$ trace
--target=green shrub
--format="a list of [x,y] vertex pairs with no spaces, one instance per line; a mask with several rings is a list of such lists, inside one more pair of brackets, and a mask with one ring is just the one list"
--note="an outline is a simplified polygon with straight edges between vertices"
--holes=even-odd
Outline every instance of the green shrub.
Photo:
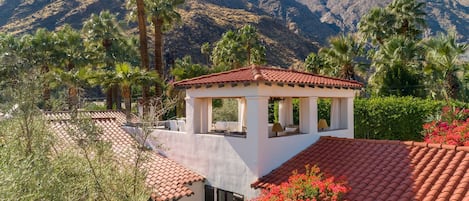
[[[407,140],[422,141],[423,137],[421,134],[422,126],[429,117],[440,112],[442,107],[443,106],[448,104],[443,101],[438,101],[426,99],[422,99],[411,97],[387,97],[383,98],[356,99],[354,104],[355,126],[355,138],[379,139],[394,140]],[[452,102],[451,105],[468,108],[469,104],[460,102]]]

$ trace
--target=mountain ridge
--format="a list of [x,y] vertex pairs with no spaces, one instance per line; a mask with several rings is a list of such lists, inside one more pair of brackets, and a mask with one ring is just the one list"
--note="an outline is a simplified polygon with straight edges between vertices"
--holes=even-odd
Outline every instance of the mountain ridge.
[[[186,4],[180,9],[183,20],[182,24],[176,25],[174,29],[166,34],[165,45],[165,52],[173,58],[179,58],[190,54],[196,62],[206,63],[206,59],[200,52],[200,46],[205,42],[213,43],[219,39],[224,32],[239,28],[246,24],[252,24],[258,29],[261,39],[267,48],[267,62],[271,65],[286,67],[299,65],[310,52],[315,52],[322,46],[327,45],[327,38],[336,34],[356,31],[356,24],[362,15],[375,6],[386,6],[391,0],[277,0],[186,0]],[[79,29],[84,19],[88,18],[93,13],[98,13],[102,10],[109,10],[114,13],[119,13],[118,18],[123,20],[126,11],[124,7],[125,0],[113,0],[110,4],[108,1],[90,0],[0,0],[0,31],[15,34],[30,33],[41,26],[51,30],[61,26],[65,23],[69,23],[75,28]],[[435,0],[426,2],[427,21],[430,29],[425,34],[433,34],[451,29],[456,30],[460,41],[469,41],[469,0]],[[132,32],[136,32],[135,23],[131,23]]]

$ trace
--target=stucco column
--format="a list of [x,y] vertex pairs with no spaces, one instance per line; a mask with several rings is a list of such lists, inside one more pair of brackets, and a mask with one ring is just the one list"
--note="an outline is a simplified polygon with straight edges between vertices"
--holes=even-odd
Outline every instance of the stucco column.
[[236,99],[238,100],[238,131],[243,131],[243,127],[246,127],[246,99],[244,98],[240,98]]
[[195,109],[195,98],[190,97],[186,96],[185,98],[186,106],[186,133],[191,134],[195,134],[195,128],[194,128],[196,116],[194,111]]
[[317,133],[318,114],[317,109],[317,97],[308,97],[304,98],[300,98],[300,128],[300,132],[304,133],[315,134]]
[[331,130],[338,129],[340,126],[340,101],[341,103],[340,98],[332,98],[331,104],[330,117],[330,128]]
[[246,116],[247,136],[248,140],[258,140],[259,138],[263,138],[267,139],[268,135],[268,97],[252,96],[254,97],[246,97]]
[[212,112],[213,114],[212,98],[207,98],[207,116],[208,130],[210,131],[212,128],[213,118],[213,116]]
[[349,131],[349,135],[346,137],[353,138],[354,138],[354,97],[349,97],[346,99],[347,105],[347,127]]
[[293,110],[292,99],[291,97],[287,97],[283,100],[279,101],[279,122],[283,127],[294,124],[293,123]]
[[[211,124],[209,121],[209,106],[210,104],[211,106],[211,100],[209,104],[209,98],[201,98],[200,101],[199,105],[200,107],[199,111],[200,115],[200,133],[208,133],[209,127],[210,129],[209,125]],[[196,103],[198,102],[197,100]]]
[[246,97],[247,115],[246,114],[247,122],[246,120],[247,128],[247,141],[246,145],[243,149],[249,150],[251,157],[245,162],[251,170],[255,177],[261,177],[265,168],[266,168],[263,162],[264,153],[268,138],[268,97],[252,96],[254,97]]

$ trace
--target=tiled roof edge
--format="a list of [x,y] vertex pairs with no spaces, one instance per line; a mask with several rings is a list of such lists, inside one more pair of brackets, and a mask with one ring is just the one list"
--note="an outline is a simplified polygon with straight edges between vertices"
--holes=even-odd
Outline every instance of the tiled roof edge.
[[423,142],[409,141],[389,140],[383,140],[363,139],[359,139],[341,138],[329,136],[321,136],[320,139],[328,140],[343,141],[349,141],[374,143],[385,144],[402,144],[410,146],[421,147],[425,147],[443,149],[451,150],[464,151],[469,152],[469,146],[465,146],[449,145],[445,144],[429,143]]
[[192,81],[197,80],[204,79],[204,78],[216,76],[230,73],[235,72],[246,70],[248,70],[252,68],[252,66],[248,66],[246,67],[240,68],[227,71],[226,71],[215,73],[204,75],[198,77],[186,79],[174,82],[173,84],[174,86],[185,85],[184,82]]
[[351,80],[343,79],[335,77],[333,77],[317,74],[302,71],[298,71],[293,69],[287,69],[274,67],[262,66],[257,66],[258,68],[263,69],[274,70],[281,71],[285,71],[297,73],[308,75],[312,75],[318,77],[330,79],[340,81],[349,82],[354,84],[358,84],[362,86],[363,88],[364,84],[355,80]]

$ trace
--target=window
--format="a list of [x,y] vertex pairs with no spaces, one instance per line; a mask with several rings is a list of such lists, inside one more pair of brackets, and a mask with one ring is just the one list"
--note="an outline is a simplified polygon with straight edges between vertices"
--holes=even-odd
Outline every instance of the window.
[[[205,185],[205,201],[242,201],[244,200],[244,196],[239,194],[228,191],[222,190],[223,189],[218,189],[208,185]],[[215,194],[216,191],[216,196]]]

